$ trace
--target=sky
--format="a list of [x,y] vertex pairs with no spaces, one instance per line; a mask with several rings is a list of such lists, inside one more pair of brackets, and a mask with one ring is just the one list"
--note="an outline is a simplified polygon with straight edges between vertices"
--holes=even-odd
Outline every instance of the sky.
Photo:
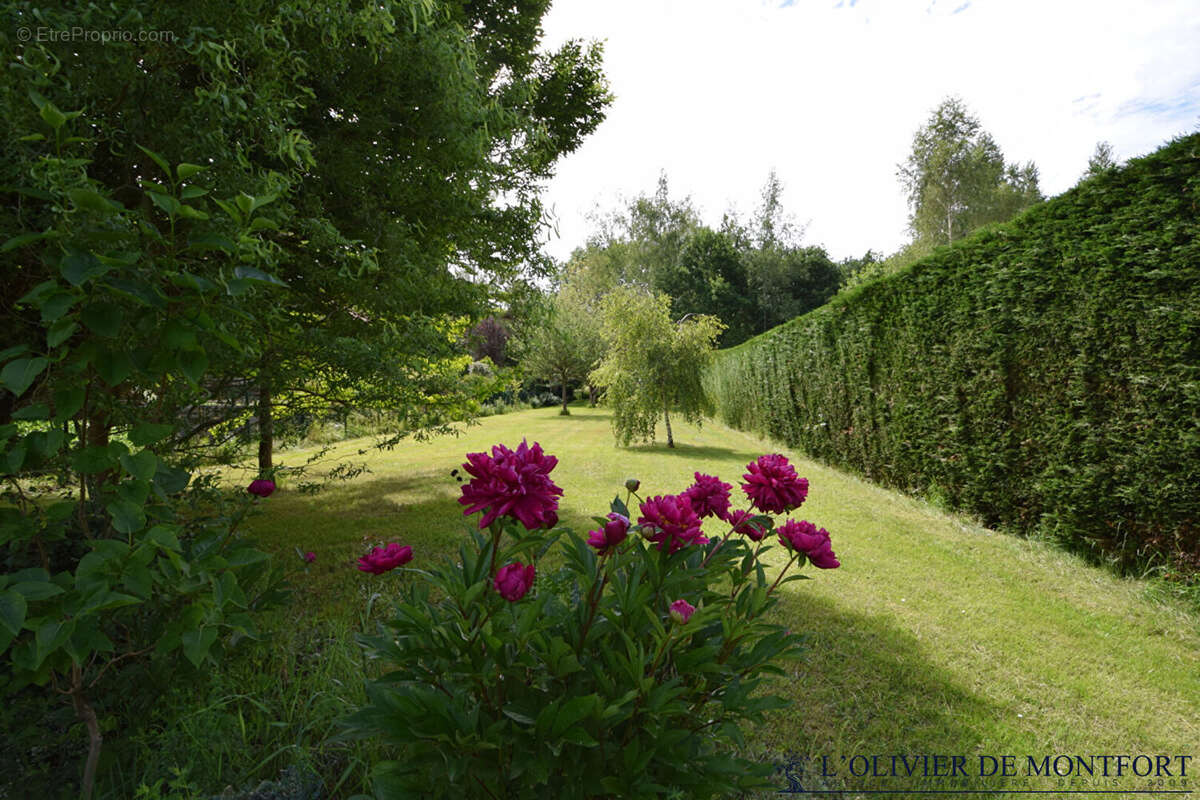
[[562,159],[545,195],[559,229],[545,249],[564,260],[593,230],[589,215],[618,208],[624,200],[654,191],[659,172],[666,171],[672,197],[689,196],[708,224],[716,226],[729,209],[748,219],[772,168],[783,184],[783,207],[805,230],[803,244],[824,246],[834,259],[895,250],[907,241],[908,206],[895,171],[911,150],[913,135],[946,96],[958,95],[998,144],[1008,162],[1035,162],[1045,195],[1056,195],[1076,184],[1098,142],[1110,141],[1118,160],[1147,154],[1179,135],[1200,131],[1200,0],[623,0],[555,0],[544,21],[545,45],[552,48],[572,38],[604,41],[604,69],[615,97],[606,119],[578,150]]

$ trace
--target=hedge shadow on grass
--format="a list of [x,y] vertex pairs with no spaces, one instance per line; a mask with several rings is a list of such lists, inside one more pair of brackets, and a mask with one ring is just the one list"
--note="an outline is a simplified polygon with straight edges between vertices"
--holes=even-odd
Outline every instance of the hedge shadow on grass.
[[[930,660],[927,647],[889,615],[848,612],[832,602],[805,594],[803,581],[787,586],[773,615],[775,620],[806,636],[808,648],[798,661],[785,665],[786,677],[777,678],[775,686],[793,701],[791,708],[778,713],[756,735],[780,769],[779,789],[789,788],[781,769],[790,761],[792,774],[806,790],[845,791],[848,798],[861,791],[1001,790],[1035,788],[1029,779],[980,776],[980,755],[1013,754],[1012,743],[988,742],[985,731],[999,721],[1004,709],[963,685],[960,678]],[[891,757],[904,755],[913,764],[913,756],[928,755],[931,772],[933,755],[962,755],[964,777],[922,777],[920,763],[910,778],[900,761],[895,778],[862,774],[863,757],[877,756],[880,774],[893,770]],[[822,756],[830,774],[822,775]],[[851,774],[851,759],[858,768]]]

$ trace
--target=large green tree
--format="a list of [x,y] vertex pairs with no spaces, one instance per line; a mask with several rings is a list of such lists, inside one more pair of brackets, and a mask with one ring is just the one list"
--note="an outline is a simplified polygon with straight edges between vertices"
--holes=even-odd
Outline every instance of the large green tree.
[[960,98],[952,97],[941,102],[914,136],[911,154],[897,171],[907,194],[911,212],[910,228],[915,238],[935,245],[953,243],[981,225],[1009,219],[1022,209],[1042,199],[1036,167],[1032,164],[1006,166],[1001,150]]
[[0,268],[5,285],[0,311],[0,471],[12,493],[0,500],[0,583],[5,611],[0,653],[18,678],[4,686],[53,683],[74,705],[92,740],[84,784],[94,778],[100,745],[95,697],[127,668],[178,650],[200,667],[228,632],[246,628],[238,574],[236,521],[199,522],[202,508],[179,499],[185,450],[225,424],[259,429],[260,463],[269,469],[275,424],[337,405],[377,405],[414,417],[460,391],[454,353],[467,319],[494,290],[537,266],[536,243],[543,219],[538,192],[557,160],[599,123],[607,100],[597,49],[574,41],[551,53],[539,47],[544,2],[202,2],[187,4],[131,0],[119,4],[11,2],[2,6],[11,30],[29,31],[30,41],[1,33],[0,155]]
[[[549,2],[385,2],[361,7],[349,2],[301,3],[127,3],[116,6],[10,4],[7,17],[34,29],[168,31],[172,37],[159,41],[76,42],[36,39],[8,52],[20,81],[7,87],[8,131],[29,130],[26,88],[35,87],[64,108],[79,108],[92,126],[82,154],[93,161],[91,174],[123,200],[136,202],[141,180],[165,180],[138,144],[173,162],[199,161],[210,167],[196,187],[219,196],[233,188],[273,198],[275,273],[286,286],[237,332],[244,347],[235,359],[213,361],[205,418],[197,420],[196,433],[217,422],[257,420],[262,468],[271,466],[272,430],[283,416],[310,415],[336,405],[380,406],[422,417],[431,398],[453,398],[456,383],[451,358],[462,327],[448,317],[480,314],[490,292],[528,270],[543,269],[536,243],[544,221],[538,194],[559,156],[573,149],[600,121],[609,98],[599,69],[600,49],[573,40],[553,52],[542,50],[540,22]],[[21,277],[36,282],[38,270],[29,266]],[[19,173],[20,153],[9,162]]]
[[592,317],[571,300],[571,295],[560,293],[549,300],[544,310],[524,325],[516,345],[521,367],[531,377],[547,379],[559,385],[561,394],[561,415],[569,415],[570,384],[586,381],[591,371],[598,365],[603,349],[599,326]]
[[606,346],[605,356],[592,376],[596,383],[607,387],[607,401],[613,407],[613,434],[623,446],[634,440],[653,441],[658,420],[663,419],[669,447],[675,447],[670,413],[676,412],[697,425],[712,408],[699,379],[724,325],[710,315],[688,315],[685,319],[672,320],[671,299],[666,295],[624,286],[606,295],[602,305]]

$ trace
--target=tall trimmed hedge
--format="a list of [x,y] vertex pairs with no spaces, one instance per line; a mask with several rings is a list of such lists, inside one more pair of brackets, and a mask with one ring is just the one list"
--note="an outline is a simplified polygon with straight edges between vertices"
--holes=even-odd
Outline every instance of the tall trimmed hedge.
[[773,437],[826,462],[850,468],[888,486],[930,492],[994,525],[1030,531],[1038,528],[1124,560],[1158,554],[1200,569],[1200,187],[1200,135],[1191,135],[1112,172],[1095,177],[1004,225],[992,227],[732,349],[719,352],[704,379],[723,422]]

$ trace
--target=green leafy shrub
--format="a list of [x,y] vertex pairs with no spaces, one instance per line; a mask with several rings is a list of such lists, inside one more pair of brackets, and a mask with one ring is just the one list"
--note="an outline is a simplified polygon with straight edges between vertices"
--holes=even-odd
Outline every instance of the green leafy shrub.
[[[253,209],[267,201],[247,195],[216,201],[218,209],[242,208],[241,215],[218,213],[193,183],[206,168],[186,162],[172,166],[151,150],[143,150],[161,183],[144,179],[144,203],[129,209],[89,174],[89,159],[73,157],[80,112],[64,112],[37,92],[30,93],[43,129],[31,134],[29,184],[20,188],[23,224],[42,223],[0,244],[17,298],[4,313],[13,337],[0,355],[0,481],[0,693],[70,705],[88,734],[88,748],[79,794],[91,796],[105,731],[153,697],[147,689],[169,673],[188,674],[179,657],[198,669],[215,659],[225,641],[255,635],[252,613],[278,595],[278,578],[267,557],[235,531],[256,500],[248,494],[232,500],[193,478],[173,448],[174,437],[205,398],[204,381],[210,362],[234,356],[240,349],[237,324],[247,318],[246,297],[257,286],[280,282],[254,265],[265,266],[272,254],[252,223]],[[56,791],[75,782],[75,775],[49,774]],[[210,268],[216,258],[228,269]]]
[[[680,494],[643,499],[637,524],[619,496],[587,540],[556,525],[556,488],[547,476],[557,460],[523,444],[515,452],[498,445],[491,455],[472,453],[464,467],[473,477],[460,499],[469,512],[484,511],[480,526],[461,546],[458,561],[412,571],[419,579],[406,583],[393,620],[362,640],[369,653],[385,663],[385,674],[367,687],[368,704],[346,722],[354,736],[379,736],[396,757],[374,766],[375,791],[379,797],[579,798],[586,797],[722,797],[766,785],[774,767],[745,758],[742,726],[787,703],[761,691],[764,676],[780,673],[779,660],[798,654],[800,637],[764,620],[780,584],[806,576],[785,574],[794,564],[837,567],[826,532],[804,522],[786,521],[777,530],[793,558],[773,576],[761,557],[772,548],[762,540],[775,523],[772,516],[729,509],[729,484],[697,474],[697,484]],[[748,494],[755,507],[793,510],[803,501],[808,486],[779,455],[752,463]],[[394,543],[360,559],[360,569],[381,574],[413,558],[411,550]],[[700,516],[719,516],[731,525],[724,538],[711,541],[700,535]],[[771,476],[790,488],[771,495]],[[639,487],[631,480],[626,502]],[[562,563],[553,571],[537,564]]]
[[1099,175],[1004,225],[989,228],[951,247],[940,248],[897,274],[860,286],[826,306],[716,356],[704,379],[720,418],[730,425],[764,434],[889,486],[935,492],[952,507],[976,513],[989,524],[1058,536],[1075,547],[1130,565],[1161,555],[1194,572],[1200,565],[1200,305],[1200,135],[1191,135],[1118,170]]

